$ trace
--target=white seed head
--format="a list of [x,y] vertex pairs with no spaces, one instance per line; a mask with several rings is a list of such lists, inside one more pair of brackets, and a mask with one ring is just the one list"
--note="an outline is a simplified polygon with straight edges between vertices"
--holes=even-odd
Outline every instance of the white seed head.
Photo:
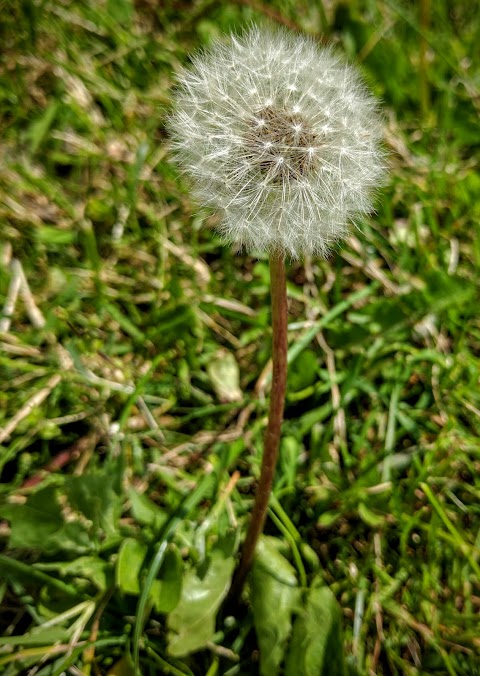
[[296,259],[304,255],[326,255],[337,241],[347,235],[349,222],[371,210],[371,195],[381,182],[384,172],[383,153],[380,146],[382,124],[376,102],[366,89],[355,69],[341,60],[330,48],[319,47],[313,40],[282,30],[265,30],[254,27],[241,35],[233,35],[227,44],[216,42],[207,50],[193,57],[192,66],[181,74],[169,123],[174,151],[178,162],[192,179],[194,196],[202,203],[219,211],[223,217],[219,229],[227,241],[251,252],[266,250]]

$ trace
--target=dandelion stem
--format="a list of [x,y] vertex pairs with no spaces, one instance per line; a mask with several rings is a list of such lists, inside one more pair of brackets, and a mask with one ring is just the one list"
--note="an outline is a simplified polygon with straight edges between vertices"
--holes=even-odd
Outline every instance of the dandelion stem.
[[253,509],[247,534],[243,547],[240,563],[234,577],[230,594],[231,598],[238,598],[240,594],[254,557],[256,545],[264,527],[279,451],[284,408],[287,372],[287,300],[285,266],[283,256],[272,253],[270,260],[271,298],[272,312],[272,385],[271,390],[268,423],[264,439],[264,449],[260,476]]

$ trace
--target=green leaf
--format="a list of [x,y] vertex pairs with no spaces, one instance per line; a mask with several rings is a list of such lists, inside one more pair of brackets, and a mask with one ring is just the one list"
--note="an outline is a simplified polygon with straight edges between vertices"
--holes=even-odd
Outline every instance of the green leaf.
[[39,241],[52,246],[61,245],[68,245],[74,243],[77,238],[77,232],[71,229],[64,229],[51,225],[43,225],[35,230],[35,237]]
[[145,337],[141,330],[134,324],[122,310],[112,303],[105,303],[105,309],[110,315],[120,326],[125,333],[141,343],[145,343]]
[[5,637],[0,637],[0,645],[17,646],[29,647],[46,645],[46,646],[62,642],[68,640],[68,630],[62,627],[46,627],[48,628],[38,627],[30,633],[24,635]]
[[91,547],[86,530],[80,523],[76,522],[65,523],[58,500],[58,493],[55,487],[51,486],[40,490],[29,496],[25,504],[8,504],[0,507],[0,517],[10,521],[11,531],[9,544],[10,548],[33,549],[53,553],[61,550],[82,553],[89,551]]
[[130,655],[126,654],[119,660],[115,662],[113,666],[111,666],[106,676],[135,676],[135,671],[133,661]]
[[59,106],[59,102],[54,100],[49,103],[49,104],[40,117],[32,122],[29,127],[27,133],[27,137],[30,142],[30,150],[32,154],[36,152],[48,133],[56,117]]
[[335,524],[341,516],[340,512],[329,511],[322,514],[317,521],[317,525],[322,528],[329,528]]
[[[158,579],[153,581],[150,593],[150,598],[157,612],[162,613],[171,612],[178,604],[181,595],[183,566],[181,558],[175,546],[171,545],[166,553],[158,574]],[[133,538],[124,540],[119,550],[116,567],[116,584],[124,594],[139,595],[141,586],[141,572],[147,552],[147,545]]]
[[264,676],[274,676],[279,673],[280,666],[284,658],[288,638],[291,631],[293,610],[298,606],[300,599],[300,593],[294,568],[278,550],[275,538],[262,537],[258,544],[254,563],[251,575],[251,600],[253,608],[254,623],[260,650],[260,673]]
[[128,538],[122,542],[118,555],[116,567],[116,584],[123,593],[136,595],[140,593],[140,586],[139,581],[141,569],[147,552],[147,547],[144,543],[132,538]]
[[130,0],[107,0],[107,10],[109,15],[124,28],[127,29],[131,26],[134,9],[133,2]]
[[375,513],[371,510],[361,501],[358,506],[358,510],[359,516],[364,523],[372,528],[379,528],[384,524],[385,520],[383,517]]
[[211,496],[216,480],[213,473],[204,475],[192,492],[187,495],[179,509],[170,519],[164,530],[162,539],[158,542],[154,556],[147,570],[147,575],[138,602],[135,627],[133,639],[133,654],[136,672],[139,670],[139,659],[140,639],[149,609],[151,590],[166,555],[169,542],[173,537],[183,519],[187,519],[189,515],[198,504],[207,496]]
[[143,494],[138,492],[133,488],[129,488],[128,495],[130,502],[132,515],[139,524],[150,526],[157,533],[164,525],[168,517],[164,511],[159,508],[156,504]]
[[155,608],[158,613],[170,613],[176,608],[180,600],[182,591],[183,573],[183,566],[182,559],[176,547],[171,546],[166,554],[159,573],[159,579],[154,582],[152,586],[151,595]]
[[0,579],[6,579],[10,584],[17,582],[21,584],[35,584],[37,587],[42,585],[42,590],[53,590],[59,593],[63,596],[75,597],[82,596],[78,589],[60,580],[53,576],[51,576],[29,564],[11,558],[5,555],[0,554]]
[[80,512],[91,521],[95,530],[103,530],[106,536],[117,534],[118,522],[122,507],[120,496],[113,489],[114,477],[103,473],[69,478],[65,484],[66,493],[70,506],[75,510]]
[[476,293],[476,288],[474,284],[467,279],[460,279],[453,277],[443,270],[434,270],[426,272],[424,277],[427,285],[424,293],[431,311],[440,312],[450,307],[460,308],[474,298]]
[[290,368],[288,374],[288,392],[290,393],[299,391],[311,385],[316,381],[319,361],[317,354],[313,350],[307,349],[298,356],[295,362],[295,365]]
[[301,451],[299,442],[294,436],[285,436],[281,441],[280,459],[281,471],[281,475],[288,486],[293,487],[297,476],[297,469],[298,459]]
[[107,587],[109,574],[110,564],[98,557],[92,556],[81,556],[71,561],[64,561],[48,563],[38,563],[34,564],[35,568],[46,571],[56,570],[63,577],[68,577],[70,576],[83,579],[94,585],[100,591],[105,591]]
[[219,349],[207,365],[207,372],[212,386],[219,401],[226,403],[226,402],[241,401],[244,397],[239,382],[239,369],[238,364],[233,354],[224,349]]
[[17,548],[47,549],[51,537],[63,527],[64,522],[57,499],[57,490],[53,487],[48,487],[29,496],[25,504],[11,504],[0,506],[0,516],[10,521],[11,526],[10,547]]
[[294,624],[290,647],[286,662],[285,676],[345,676],[345,671],[341,625],[341,612],[336,600],[329,588],[324,586],[320,587],[314,584],[308,594],[305,606],[299,614]]
[[168,651],[172,656],[181,657],[204,647],[212,639],[215,632],[215,621],[218,608],[228,592],[235,563],[233,557],[225,558],[224,553],[221,549],[215,549],[205,564],[198,569],[193,568],[185,574],[180,602],[168,618]]

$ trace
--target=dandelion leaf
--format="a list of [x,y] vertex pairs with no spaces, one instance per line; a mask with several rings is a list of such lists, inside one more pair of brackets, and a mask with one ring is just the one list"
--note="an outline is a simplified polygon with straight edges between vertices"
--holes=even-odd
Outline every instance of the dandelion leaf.
[[286,662],[285,676],[345,676],[340,609],[334,596],[330,589],[324,586],[318,586],[314,584],[308,593],[304,608],[300,612],[294,623],[290,647]]
[[292,615],[300,600],[300,593],[294,568],[282,554],[277,550],[275,538],[262,537],[257,547],[256,556],[251,575],[251,596],[256,634],[260,650],[260,672],[262,676],[274,676],[278,674],[285,655],[285,651],[292,626]]

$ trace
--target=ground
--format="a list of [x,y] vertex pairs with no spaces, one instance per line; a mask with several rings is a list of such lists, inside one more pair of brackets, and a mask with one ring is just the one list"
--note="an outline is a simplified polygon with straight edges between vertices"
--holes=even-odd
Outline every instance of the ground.
[[[306,1],[238,2],[123,0],[6,1],[1,8],[0,115],[0,480],[0,665],[6,674],[132,674],[135,660],[142,674],[386,674],[480,674],[480,507],[479,271],[480,25],[473,3]],[[329,260],[309,260],[288,265],[290,370],[281,455],[264,541],[241,605],[224,602],[253,499],[269,396],[270,320],[267,258],[233,253],[214,232],[215,218],[190,199],[187,183],[171,161],[165,125],[176,73],[191,53],[215,37],[253,22],[280,24],[338,46],[359,68],[383,106],[390,178],[376,199],[376,213],[361,220]]]

